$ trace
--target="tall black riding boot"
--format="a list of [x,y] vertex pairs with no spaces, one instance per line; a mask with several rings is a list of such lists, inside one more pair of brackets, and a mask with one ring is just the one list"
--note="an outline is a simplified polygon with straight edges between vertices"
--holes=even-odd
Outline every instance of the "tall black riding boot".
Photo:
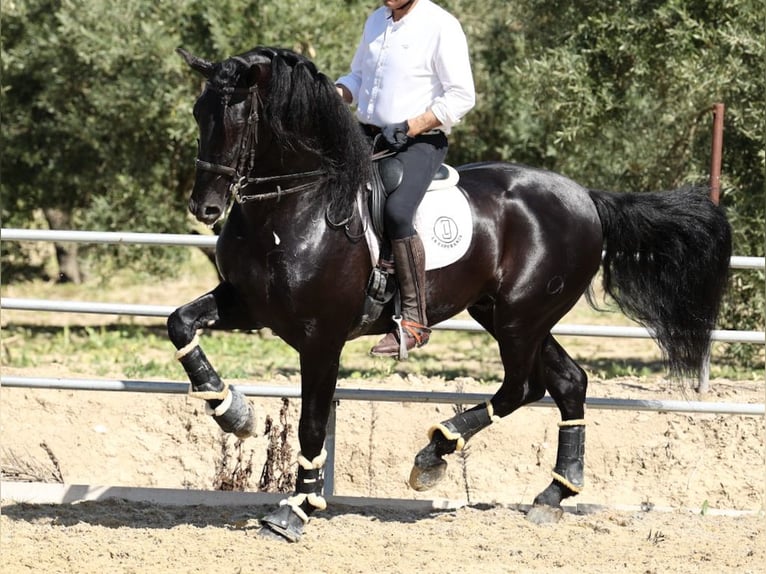
[[401,318],[394,318],[398,325],[371,349],[371,354],[378,356],[390,356],[402,359],[406,358],[407,352],[428,342],[431,331],[427,326],[426,307],[425,251],[421,240],[417,234],[406,238],[392,241],[392,248],[396,278],[399,284],[401,303]]

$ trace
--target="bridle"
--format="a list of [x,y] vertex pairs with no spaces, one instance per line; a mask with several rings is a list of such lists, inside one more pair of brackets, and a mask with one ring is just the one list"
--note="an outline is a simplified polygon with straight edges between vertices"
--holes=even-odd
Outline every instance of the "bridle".
[[312,181],[288,188],[282,189],[280,185],[276,185],[276,191],[267,193],[249,194],[243,194],[242,190],[251,185],[283,181],[292,179],[317,177],[326,175],[325,170],[315,170],[286,174],[261,177],[252,177],[248,175],[254,170],[258,140],[259,111],[263,106],[257,83],[247,88],[238,88],[230,86],[221,87],[208,82],[207,87],[222,94],[224,107],[228,107],[231,96],[235,94],[243,94],[250,99],[250,107],[246,125],[239,143],[239,147],[233,166],[229,166],[203,161],[198,156],[195,160],[196,169],[214,173],[231,179],[229,190],[232,197],[240,204],[256,200],[262,200],[279,199],[283,196],[308,190],[318,186],[318,181]]

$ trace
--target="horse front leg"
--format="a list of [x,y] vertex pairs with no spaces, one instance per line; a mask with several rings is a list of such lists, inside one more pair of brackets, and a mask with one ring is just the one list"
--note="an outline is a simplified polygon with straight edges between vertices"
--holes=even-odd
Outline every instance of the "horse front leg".
[[323,495],[324,479],[324,467],[327,457],[324,445],[337,379],[340,356],[343,343],[339,347],[330,349],[325,345],[316,350],[302,350],[300,354],[301,374],[301,409],[298,436],[301,450],[298,457],[298,467],[295,490],[291,496],[281,501],[280,506],[274,511],[261,519],[263,536],[296,542],[300,539],[311,515],[316,511],[326,509],[327,505]]
[[231,387],[219,377],[199,345],[198,330],[204,327],[220,329],[251,328],[256,326],[243,324],[244,312],[240,305],[238,296],[232,286],[226,283],[220,283],[214,290],[191,302],[178,308],[168,317],[167,326],[169,337],[177,349],[175,357],[182,365],[190,381],[189,395],[206,401],[206,411],[225,432],[233,433],[241,439],[254,435],[255,420],[253,409],[242,393]]

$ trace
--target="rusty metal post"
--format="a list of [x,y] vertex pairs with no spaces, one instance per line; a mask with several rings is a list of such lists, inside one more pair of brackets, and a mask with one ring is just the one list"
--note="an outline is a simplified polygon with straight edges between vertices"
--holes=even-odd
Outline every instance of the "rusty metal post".
[[[717,205],[720,200],[720,185],[723,139],[723,135],[724,103],[717,103],[712,106],[713,118],[713,126],[710,173],[710,200]],[[709,390],[709,378],[711,349],[712,343],[708,348],[708,352],[698,381],[697,392],[701,394],[706,394]]]
[[717,103],[712,106],[713,116],[713,127],[711,156],[710,177],[710,198],[715,204],[719,204],[720,194],[720,185],[723,137],[723,127],[724,111],[725,107],[723,103]]

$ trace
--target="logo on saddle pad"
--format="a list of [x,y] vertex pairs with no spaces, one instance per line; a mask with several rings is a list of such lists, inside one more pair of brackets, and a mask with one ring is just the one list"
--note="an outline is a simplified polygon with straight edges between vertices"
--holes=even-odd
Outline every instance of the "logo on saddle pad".
[[[463,192],[457,187],[458,175],[454,168],[448,167],[449,175],[446,179],[436,180],[432,183],[417,211],[414,220],[414,225],[424,245],[426,258],[426,269],[430,270],[445,267],[460,259],[467,251],[472,239],[473,229],[471,209]],[[369,220],[369,214],[366,201],[360,200],[358,204],[365,224],[367,241],[373,266],[377,264],[379,253],[379,245]]]

